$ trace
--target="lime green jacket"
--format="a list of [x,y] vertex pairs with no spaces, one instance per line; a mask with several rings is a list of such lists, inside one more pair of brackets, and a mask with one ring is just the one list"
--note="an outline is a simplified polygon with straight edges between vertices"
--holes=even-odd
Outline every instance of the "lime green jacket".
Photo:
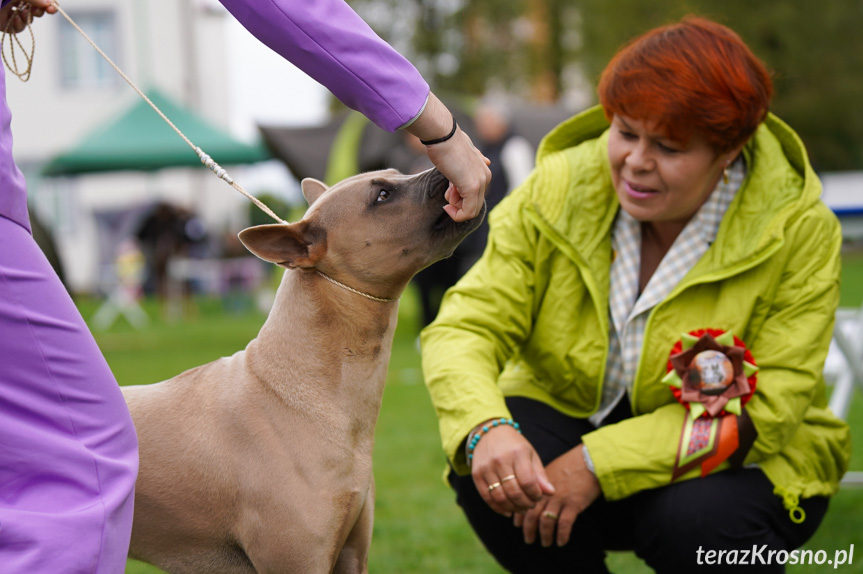
[[[794,497],[833,494],[850,458],[850,440],[847,426],[827,409],[822,369],[830,341],[838,299],[841,236],[838,221],[820,200],[821,186],[806,157],[802,142],[788,126],[771,114],[744,149],[748,175],[723,219],[716,241],[667,298],[650,311],[631,395],[633,417],[584,435],[605,499],[615,500],[670,483],[685,411],[662,381],[671,349],[682,333],[706,327],[729,330],[746,342],[760,368],[756,392],[746,407],[759,435],[743,464],[757,464],[792,506]],[[600,108],[593,108],[559,125],[541,142],[534,174],[490,214],[490,237],[485,255],[445,297],[437,320],[421,333],[424,377],[438,415],[444,450],[457,473],[469,473],[463,449],[465,438],[475,425],[490,418],[510,416],[503,397],[520,396],[537,399],[573,417],[586,418],[598,410],[609,342],[609,277],[612,258],[611,229],[619,204],[611,182],[607,154],[608,124]]]

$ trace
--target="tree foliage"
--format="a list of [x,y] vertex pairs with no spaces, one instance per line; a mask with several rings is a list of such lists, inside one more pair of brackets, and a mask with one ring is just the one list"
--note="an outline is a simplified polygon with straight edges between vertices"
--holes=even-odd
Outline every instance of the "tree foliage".
[[863,12],[863,0],[766,0],[759,2],[728,0],[721,3],[705,0],[350,0],[352,4],[380,34],[415,63],[434,88],[478,96],[496,90],[538,102],[554,102],[587,85],[591,95],[600,73],[613,54],[626,42],[656,26],[675,21],[687,14],[698,14],[718,21],[734,29],[773,73],[775,94],[772,110],[798,131],[809,150],[815,168],[822,171],[863,169]]
[[863,96],[863,3],[859,0],[823,0],[814,3],[804,0],[764,1],[730,0],[720,3],[704,0],[579,0],[584,22],[585,49],[581,55],[590,80],[596,80],[611,56],[628,40],[656,26],[675,21],[687,14],[696,14],[713,19],[735,30],[772,72],[775,91],[772,110],[798,131],[808,148],[815,169],[824,171],[863,169],[863,114],[860,110]]

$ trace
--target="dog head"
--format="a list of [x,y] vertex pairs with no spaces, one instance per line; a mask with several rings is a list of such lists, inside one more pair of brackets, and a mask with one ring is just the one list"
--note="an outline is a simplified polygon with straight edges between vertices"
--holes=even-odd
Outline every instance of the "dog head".
[[241,241],[252,253],[264,260],[290,268],[318,270],[356,289],[386,297],[398,296],[416,272],[435,262],[451,255],[458,244],[479,226],[485,214],[485,204],[479,217],[463,222],[454,222],[443,209],[447,202],[444,196],[449,184],[446,178],[435,168],[408,177],[395,170],[384,170],[357,175],[330,187],[315,179],[303,179],[302,191],[310,206],[302,220],[295,223],[257,226],[243,230],[239,235]]

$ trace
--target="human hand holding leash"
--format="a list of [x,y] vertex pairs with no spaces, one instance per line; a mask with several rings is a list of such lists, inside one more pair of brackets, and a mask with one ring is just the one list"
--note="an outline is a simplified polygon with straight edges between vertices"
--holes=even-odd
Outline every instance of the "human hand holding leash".
[[551,462],[546,469],[549,477],[557,487],[555,493],[546,497],[527,512],[516,514],[514,518],[514,525],[523,529],[525,542],[530,545],[535,541],[538,530],[542,547],[550,547],[554,541],[559,547],[565,545],[569,540],[575,520],[601,493],[599,482],[593,473],[585,466],[581,444]]
[[0,30],[16,34],[24,30],[33,18],[41,17],[46,13],[52,14],[56,13],[57,9],[52,0],[23,0],[19,2],[11,2],[0,10]]
[[472,476],[477,489],[484,500],[494,511],[507,516],[533,508],[545,496],[553,494],[556,490],[549,480],[538,455],[531,444],[516,430],[510,426],[502,425],[485,432],[473,451]]
[[434,94],[430,93],[426,108],[416,121],[405,129],[425,143],[427,155],[432,163],[447,177],[451,184],[445,196],[449,204],[443,208],[454,221],[463,221],[474,218],[479,214],[483,204],[485,191],[491,179],[491,172],[488,166],[490,162],[473,144],[469,136],[457,126],[451,113],[446,107]]

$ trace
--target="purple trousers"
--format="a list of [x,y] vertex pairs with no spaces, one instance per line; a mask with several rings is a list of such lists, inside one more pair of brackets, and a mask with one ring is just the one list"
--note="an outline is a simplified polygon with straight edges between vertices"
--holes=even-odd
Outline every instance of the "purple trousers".
[[0,571],[6,574],[32,574],[123,573],[131,532],[134,486],[138,466],[137,441],[131,417],[110,369],[73,302],[28,231],[0,215]]

